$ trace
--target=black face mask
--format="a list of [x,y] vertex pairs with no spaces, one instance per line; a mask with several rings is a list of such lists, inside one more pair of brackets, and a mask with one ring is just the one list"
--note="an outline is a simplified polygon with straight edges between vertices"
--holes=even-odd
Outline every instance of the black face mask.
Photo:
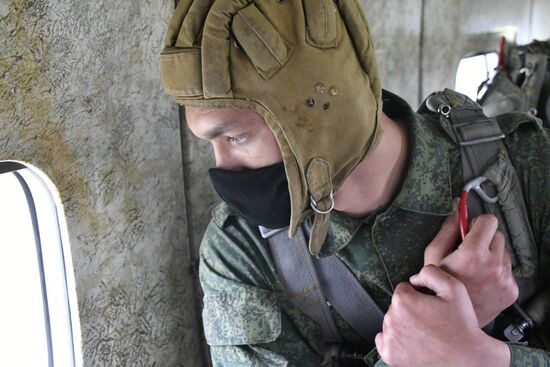
[[271,229],[286,228],[290,222],[290,198],[286,176],[283,162],[274,165],[252,170],[238,171],[230,171],[214,168],[209,170],[209,174],[214,187],[220,196],[235,212],[253,224]]

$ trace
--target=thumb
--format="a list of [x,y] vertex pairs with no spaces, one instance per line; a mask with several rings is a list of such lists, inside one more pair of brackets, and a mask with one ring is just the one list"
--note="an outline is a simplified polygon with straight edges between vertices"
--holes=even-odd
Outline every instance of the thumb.
[[445,298],[453,293],[462,283],[458,280],[438,267],[433,265],[428,265],[421,269],[421,270],[418,274],[414,275],[410,278],[410,283],[416,288],[426,288],[434,292],[438,296]]
[[453,251],[459,237],[459,221],[458,212],[456,211],[446,219],[438,233],[432,241],[426,248],[424,254],[424,265],[432,264],[437,265],[449,254]]

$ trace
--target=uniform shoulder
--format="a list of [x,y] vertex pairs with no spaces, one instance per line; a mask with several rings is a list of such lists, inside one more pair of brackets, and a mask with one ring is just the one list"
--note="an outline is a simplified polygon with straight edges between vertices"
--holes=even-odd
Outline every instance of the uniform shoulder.
[[511,155],[512,159],[516,158],[531,164],[537,161],[542,162],[547,165],[550,158],[550,131],[543,126],[542,120],[529,114],[521,113],[509,113],[498,116],[496,118],[503,132],[506,136],[504,141]]
[[214,207],[211,212],[211,222],[213,221],[217,226],[222,227],[223,227],[228,219],[232,216],[236,215],[233,211],[225,202],[221,201],[215,206]]
[[526,128],[534,129],[534,131],[540,132],[544,131],[543,124],[542,120],[532,115],[525,113],[517,112],[513,112],[495,116],[503,132],[507,136],[513,133],[519,128],[525,129]]
[[212,217],[201,242],[199,265],[199,279],[204,293],[202,318],[206,340],[210,346],[246,345],[272,342],[281,334],[281,322],[280,299],[277,284],[277,279],[272,266],[270,253],[257,228],[234,214],[226,204],[221,203],[212,210]]
[[212,218],[205,231],[200,247],[200,254],[199,263],[201,283],[209,288],[217,288],[221,286],[221,279],[266,289],[271,289],[275,288],[274,266],[268,244],[261,236],[258,228],[235,214],[225,203],[216,206],[212,212]]

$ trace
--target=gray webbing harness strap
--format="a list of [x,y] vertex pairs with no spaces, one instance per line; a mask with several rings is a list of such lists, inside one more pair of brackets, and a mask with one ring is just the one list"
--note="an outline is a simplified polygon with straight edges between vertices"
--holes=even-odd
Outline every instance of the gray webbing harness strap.
[[[496,120],[487,118],[480,107],[475,103],[447,89],[442,93],[438,93],[431,96],[426,100],[426,107],[433,112],[439,113],[451,122],[455,137],[460,147],[463,171],[464,182],[469,182],[482,173],[498,157],[499,151],[504,147],[501,140],[505,137]],[[484,213],[484,205],[478,196],[470,196],[469,201],[469,210],[472,218]]]
[[541,281],[536,278],[537,258],[537,251],[518,176],[508,156],[506,147],[502,141],[505,137],[496,120],[485,116],[481,107],[465,96],[451,90],[432,94],[419,111],[427,109],[440,114],[450,123],[454,134],[449,134],[460,145],[464,179],[467,183],[479,176],[483,176],[493,183],[494,187],[487,187],[486,191],[492,190],[490,196],[498,195],[498,204],[492,204],[481,200],[476,196],[469,196],[469,213],[471,218],[486,212],[494,214],[499,219],[499,227],[506,239],[506,243],[511,255],[515,274],[517,278],[520,291],[520,297],[514,308],[521,314],[523,321],[518,324],[510,324],[504,331],[504,335],[509,341],[517,342],[525,336],[527,330],[533,328],[533,321],[518,304],[530,298],[541,290]]
[[322,330],[323,335],[325,342],[340,342],[341,340],[325,298],[322,292],[319,280],[313,264],[313,258],[310,254],[307,247],[307,243],[301,227],[293,238],[288,237],[287,231],[283,231],[276,234],[268,239],[271,251],[279,277],[283,283],[288,300],[295,306],[302,311],[319,324]]
[[[357,333],[373,344],[375,336],[382,329],[383,313],[343,262],[334,255],[319,259],[309,253],[307,241],[301,227],[294,238],[289,238],[286,230],[273,234],[268,239],[270,247],[278,274],[284,284],[286,294],[290,302],[309,316],[321,326],[325,342],[342,342],[337,330],[327,302],[342,316]],[[262,229],[262,236],[271,234]]]
[[471,218],[487,212],[496,216],[499,221],[499,227],[506,239],[506,243],[511,254],[513,266],[520,277],[533,277],[536,268],[537,251],[517,173],[508,157],[507,150],[502,140],[505,136],[495,118],[486,117],[480,105],[461,94],[447,89],[442,92],[433,94],[426,100],[425,105],[428,110],[441,114],[451,125],[454,138],[460,146],[464,180],[468,182],[479,176],[485,176],[493,185],[486,185],[485,190],[490,197],[498,196],[498,204],[492,204],[481,200],[478,196],[470,195],[468,199],[469,212]]

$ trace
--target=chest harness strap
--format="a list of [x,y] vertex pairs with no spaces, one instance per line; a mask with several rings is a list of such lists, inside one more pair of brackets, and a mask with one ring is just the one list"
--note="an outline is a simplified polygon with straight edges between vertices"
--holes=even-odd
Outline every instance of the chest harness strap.
[[505,135],[502,131],[496,119],[486,117],[480,105],[461,94],[447,89],[442,92],[432,94],[426,101],[420,112],[424,109],[441,114],[440,122],[443,126],[447,125],[447,132],[460,148],[463,170],[464,182],[468,183],[480,176],[486,177],[493,185],[485,185],[483,189],[491,197],[498,197],[497,203],[492,203],[473,195],[468,196],[470,217],[475,217],[486,212],[493,214],[498,218],[500,231],[504,234],[507,246],[512,256],[512,263],[516,276],[520,278],[530,278],[534,276],[537,266],[537,251],[518,176],[508,156],[507,149],[503,142]]
[[374,344],[375,335],[382,329],[383,313],[359,282],[355,276],[341,260],[334,255],[326,257],[320,259],[311,255],[302,227],[293,238],[289,238],[287,230],[268,233],[262,230],[262,236],[268,240],[278,274],[282,282],[289,301],[321,326],[325,342],[342,342],[334,321],[329,306],[330,304],[354,330],[366,340]]
[[[471,218],[487,212],[496,216],[499,221],[499,228],[505,237],[507,246],[512,258],[512,264],[520,292],[519,300],[511,307],[521,316],[519,322],[511,324],[504,328],[503,335],[508,340],[516,342],[524,338],[528,329],[534,328],[534,322],[543,324],[542,312],[535,312],[533,304],[538,305],[543,285],[536,277],[537,261],[537,250],[518,176],[508,156],[507,149],[503,142],[505,136],[495,118],[487,118],[480,105],[459,93],[447,89],[442,92],[435,93],[428,97],[420,109],[420,113],[432,112],[440,115],[440,122],[444,129],[460,148],[464,180],[468,184],[481,177],[494,184],[482,188],[486,195],[476,196],[472,195],[468,196],[469,213]],[[526,312],[518,305],[529,299]],[[498,197],[497,203],[480,198],[485,197]],[[490,326],[486,331],[492,333],[499,328]]]

